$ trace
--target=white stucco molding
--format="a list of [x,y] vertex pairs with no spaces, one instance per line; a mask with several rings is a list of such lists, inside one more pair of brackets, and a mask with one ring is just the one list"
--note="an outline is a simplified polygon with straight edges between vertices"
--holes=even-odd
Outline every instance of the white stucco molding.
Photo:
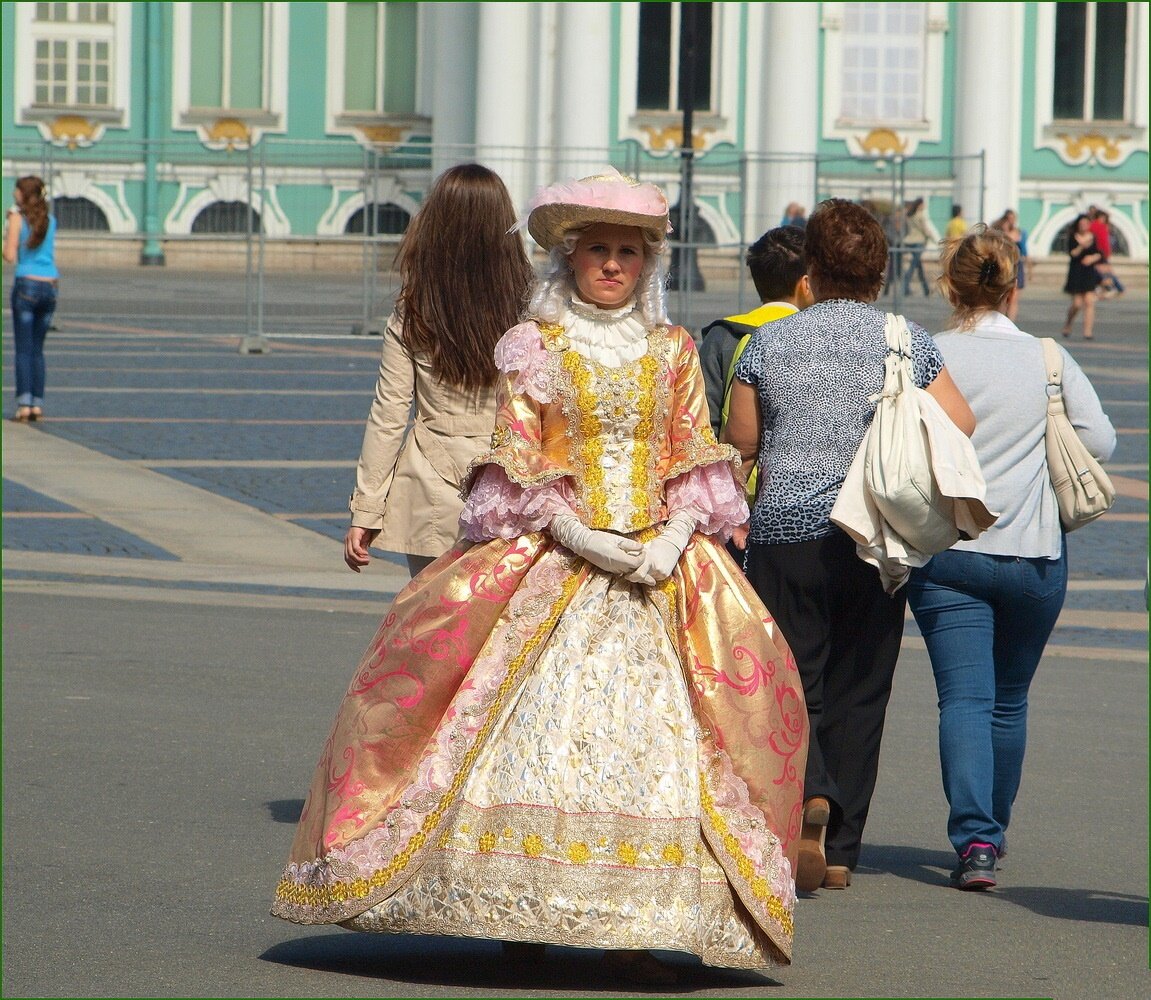
[[[189,171],[176,169],[172,179],[179,180],[179,190],[174,206],[164,220],[164,233],[174,235],[191,235],[193,222],[201,211],[217,201],[249,203],[249,188],[246,176],[243,172],[209,173],[201,169]],[[275,186],[270,184],[263,192],[254,189],[251,193],[250,205],[260,216],[265,236],[286,236],[291,234],[291,225],[278,201]]]
[[[98,180],[90,169],[63,169],[53,173],[49,183],[49,191],[52,197],[81,198],[89,200],[100,208],[108,222],[110,231],[117,234],[135,234],[138,230],[137,221],[125,199],[123,174],[118,177],[107,176]],[[109,173],[106,167],[104,173]]]
[[316,234],[323,236],[342,236],[349,221],[354,214],[369,205],[369,196],[375,204],[393,204],[414,216],[420,205],[406,190],[397,176],[380,177],[367,192],[362,185],[353,182],[346,184],[334,183],[331,188],[331,197],[327,208],[317,223]]
[[1053,182],[1023,183],[1021,191],[1022,198],[1040,200],[1042,207],[1039,219],[1031,229],[1028,236],[1029,249],[1034,256],[1049,255],[1051,245],[1060,230],[1093,204],[1108,211],[1110,224],[1122,234],[1127,243],[1130,261],[1147,262],[1149,254],[1148,232],[1142,221],[1142,204],[1147,198],[1147,188],[1136,183],[1109,185],[1105,188],[1087,188],[1080,182]]
[[823,138],[843,140],[852,154],[859,156],[912,156],[922,142],[941,142],[943,123],[943,87],[946,35],[950,28],[948,2],[924,2],[925,14],[924,61],[922,82],[924,116],[922,120],[893,121],[889,120],[850,120],[842,117],[842,70],[844,59],[844,3],[827,1],[821,5],[823,38]]
[[263,108],[234,111],[227,109],[201,109],[191,107],[190,89],[193,54],[191,50],[191,2],[172,3],[173,39],[171,55],[171,126],[174,131],[195,131],[203,146],[215,150],[235,150],[257,145],[264,134],[285,134],[288,128],[287,106],[290,2],[281,1],[262,3],[265,15],[263,23]]
[[1055,31],[1056,3],[1037,3],[1036,11],[1033,145],[1035,149],[1050,149],[1065,163],[1072,166],[1094,163],[1109,167],[1119,167],[1136,151],[1148,152],[1147,119],[1147,99],[1148,31],[1146,3],[1127,3],[1127,9],[1134,22],[1129,28],[1126,58],[1125,104],[1131,113],[1130,120],[1121,122],[1099,121],[1057,121],[1053,119]]
[[[737,56],[745,47],[745,41],[741,36],[741,3],[713,3],[713,50],[711,54],[712,104],[711,112],[693,112],[693,149],[705,153],[719,143],[737,143],[741,61]],[[620,140],[634,140],[654,155],[678,156],[682,142],[682,115],[680,111],[639,109],[637,90],[640,4],[623,2],[619,7],[619,64],[617,70],[618,102],[617,135]]]

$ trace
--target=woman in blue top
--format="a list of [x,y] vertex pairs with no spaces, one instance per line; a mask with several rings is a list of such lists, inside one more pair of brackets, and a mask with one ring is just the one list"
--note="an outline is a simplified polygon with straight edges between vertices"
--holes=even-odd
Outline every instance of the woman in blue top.
[[3,253],[4,262],[16,265],[11,301],[14,333],[17,406],[14,419],[21,422],[37,420],[41,417],[45,387],[45,365],[43,346],[56,307],[58,272],[54,254],[56,219],[49,214],[43,181],[37,176],[24,176],[17,181],[14,191],[15,206],[9,208]]

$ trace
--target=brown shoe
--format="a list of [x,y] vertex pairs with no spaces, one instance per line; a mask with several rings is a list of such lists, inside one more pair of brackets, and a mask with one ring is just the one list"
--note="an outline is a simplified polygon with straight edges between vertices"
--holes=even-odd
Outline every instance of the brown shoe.
[[845,889],[851,884],[852,876],[851,870],[847,866],[833,865],[828,865],[822,882],[822,888],[832,890],[840,890]]
[[825,844],[827,825],[830,819],[830,803],[824,796],[814,796],[804,804],[804,819],[798,844],[798,854],[796,870],[796,887],[798,891],[812,892],[821,887],[827,870]]

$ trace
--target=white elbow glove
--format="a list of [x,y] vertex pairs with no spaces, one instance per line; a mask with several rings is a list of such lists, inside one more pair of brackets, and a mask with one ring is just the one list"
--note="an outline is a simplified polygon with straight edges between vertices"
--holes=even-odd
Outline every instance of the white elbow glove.
[[642,543],[610,532],[591,529],[586,526],[573,514],[560,514],[550,521],[549,530],[557,542],[604,571],[616,575],[622,575],[633,571],[639,567],[643,559],[645,550]]
[[652,586],[667,579],[672,573],[691,537],[696,527],[696,520],[691,514],[680,513],[672,516],[658,535],[645,544],[643,562],[635,571],[627,575],[627,579],[632,582]]

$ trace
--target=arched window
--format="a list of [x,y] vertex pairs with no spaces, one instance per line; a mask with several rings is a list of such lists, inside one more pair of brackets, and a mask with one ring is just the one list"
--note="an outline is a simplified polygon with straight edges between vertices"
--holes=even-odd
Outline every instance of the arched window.
[[[1061,228],[1052,241],[1050,254],[1067,254],[1070,236],[1077,220],[1073,219]],[[1110,236],[1112,258],[1129,255],[1129,248],[1125,238],[1121,231],[1109,222],[1108,229]]]
[[228,234],[247,233],[249,229],[249,212],[251,221],[251,232],[255,233],[260,231],[261,224],[260,215],[245,202],[235,201],[217,201],[200,211],[192,223],[191,232],[195,234]]
[[[406,210],[392,203],[376,203],[367,207],[374,210],[374,235],[398,235],[404,233],[411,217]],[[372,214],[367,213],[363,207],[352,214],[345,226],[344,234],[362,234],[366,232],[366,224],[372,224],[373,220]]]
[[110,232],[110,225],[104,212],[94,201],[81,197],[55,197],[53,201],[53,211],[56,217],[58,229],[97,232]]

